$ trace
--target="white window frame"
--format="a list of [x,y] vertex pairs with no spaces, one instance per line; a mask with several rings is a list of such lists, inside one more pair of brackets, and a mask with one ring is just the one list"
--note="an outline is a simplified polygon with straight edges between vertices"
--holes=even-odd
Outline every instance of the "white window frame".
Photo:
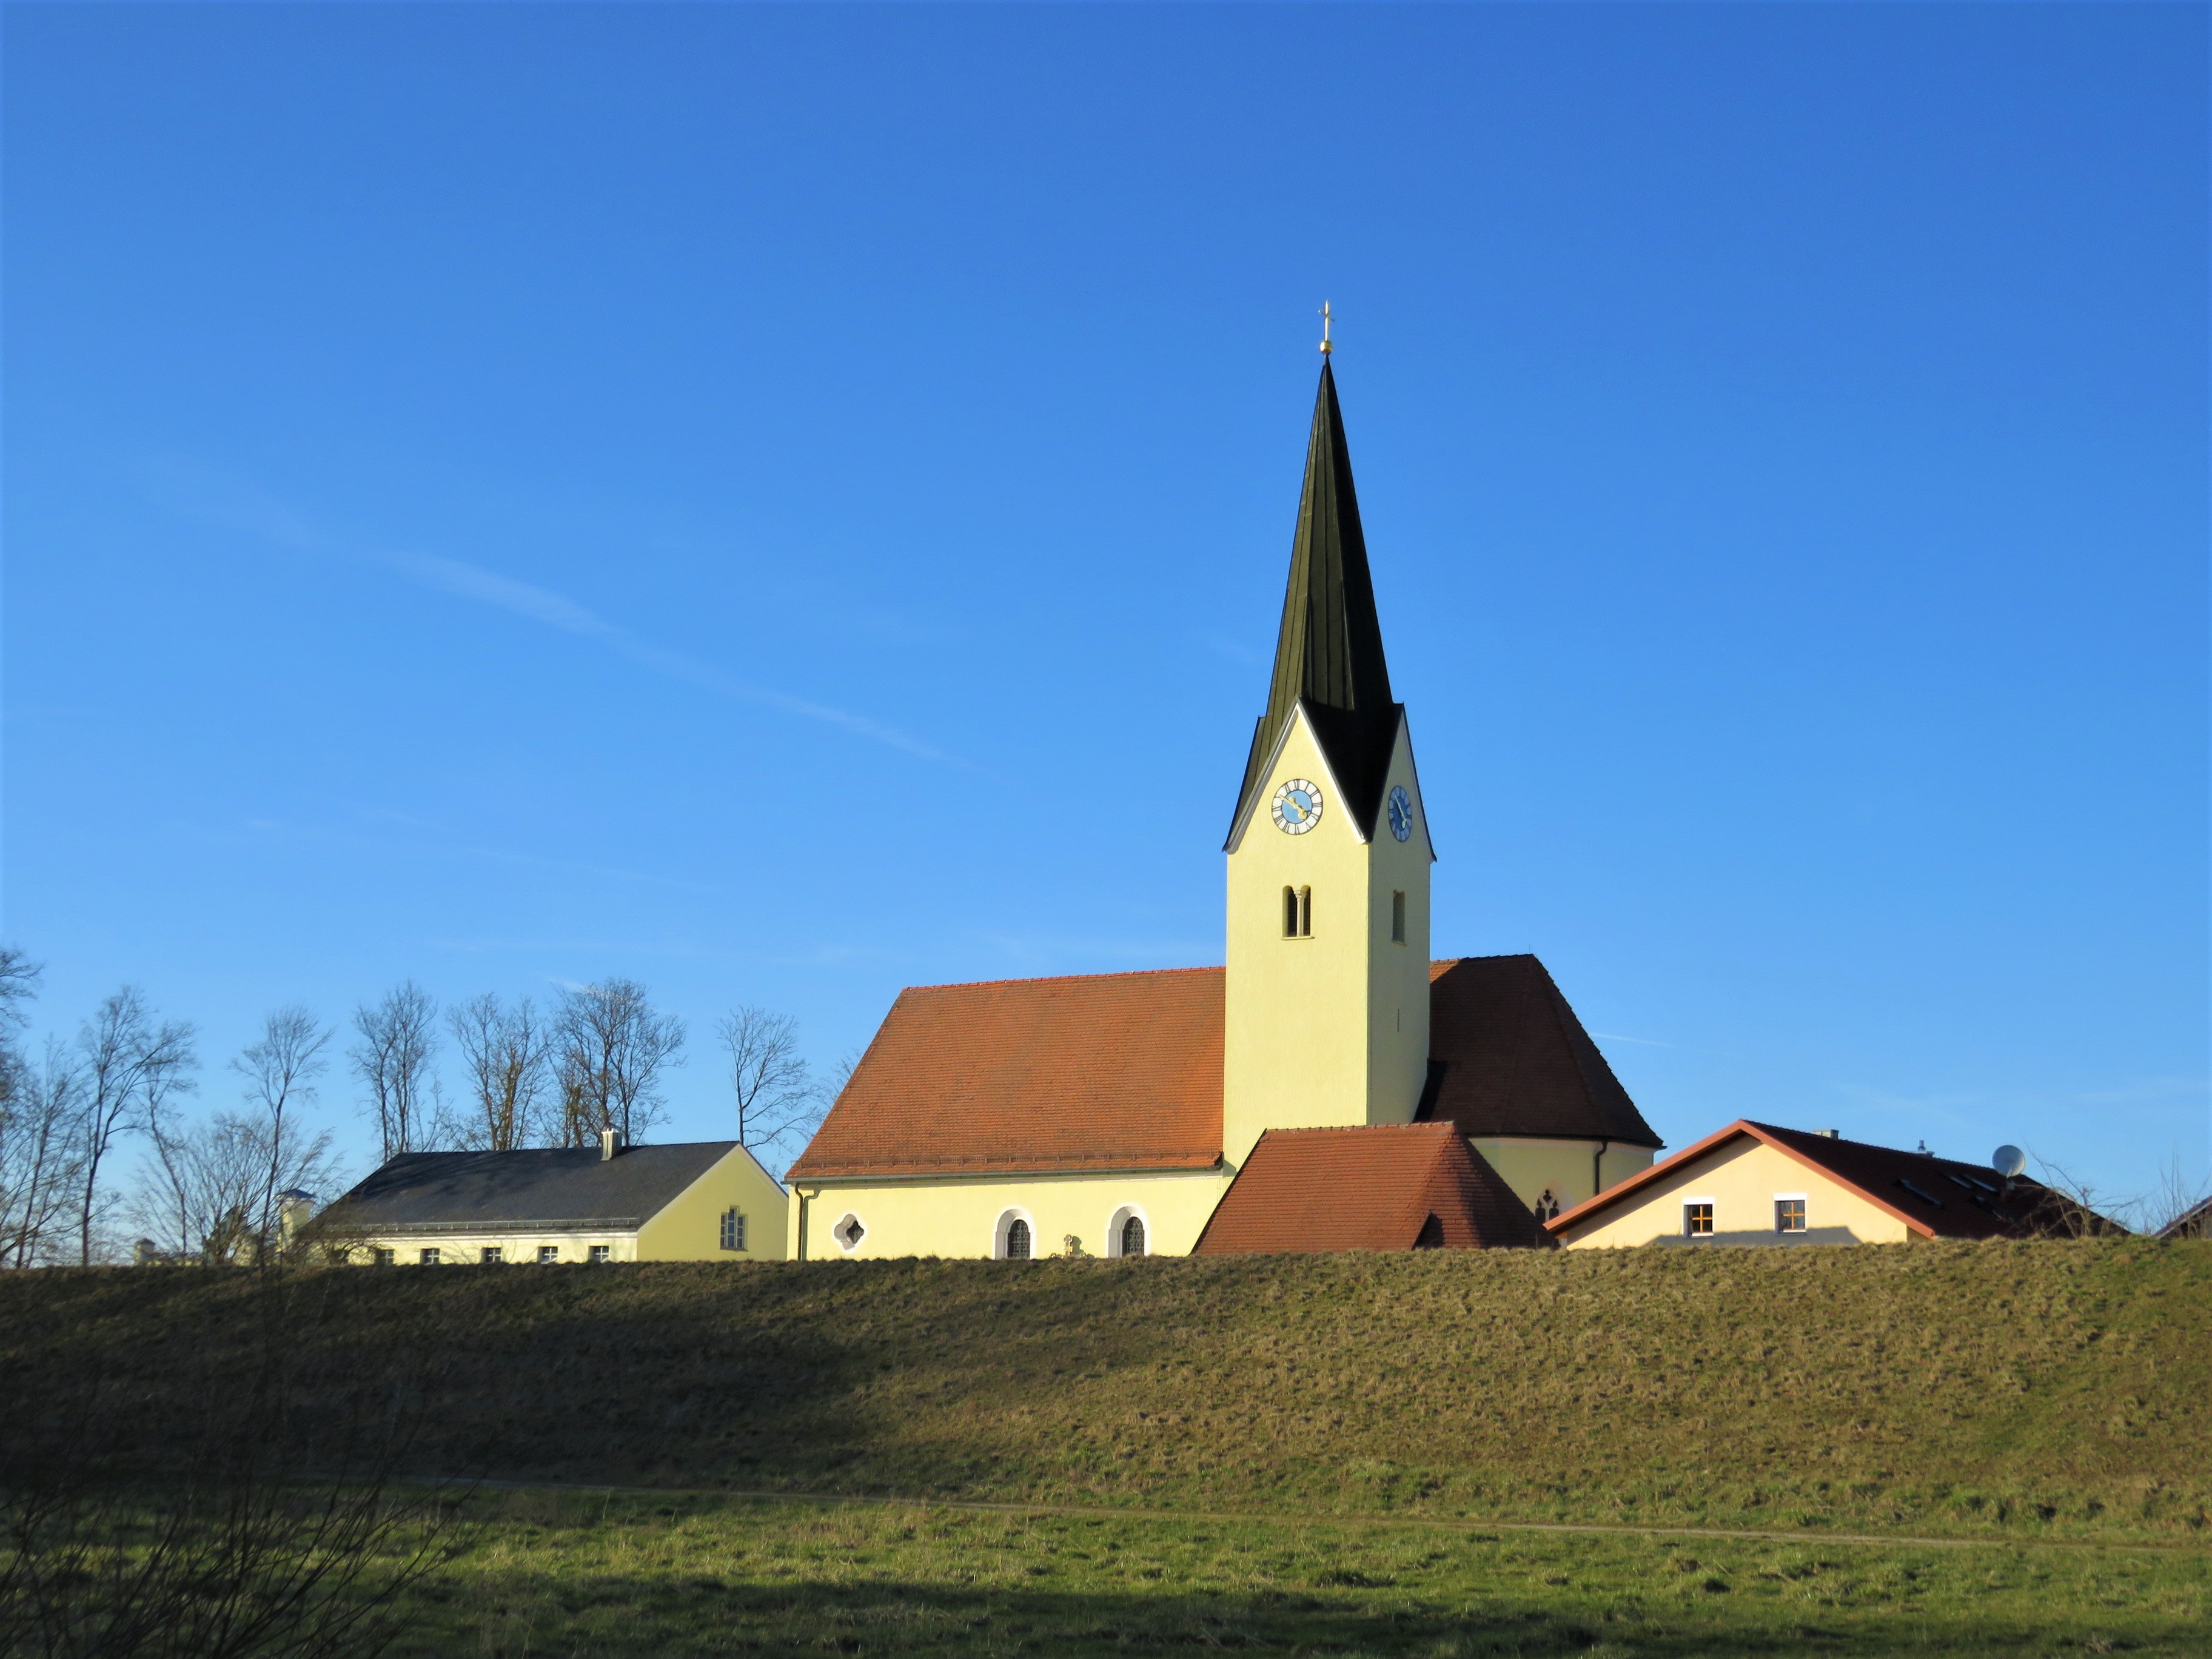
[[[1692,1194],[1680,1197],[1681,1222],[1678,1235],[1686,1239],[1692,1240],[1716,1238],[1719,1236],[1717,1200],[1711,1196]],[[1712,1211],[1713,1231],[1708,1234],[1693,1234],[1689,1230],[1687,1212],[1691,1206],[1702,1204],[1710,1206]]]
[[722,1251],[736,1254],[748,1254],[749,1219],[740,1206],[732,1205],[717,1217],[718,1248]]
[[[830,1230],[832,1238],[842,1255],[851,1257],[872,1233],[872,1224],[854,1212],[848,1210],[842,1214]],[[848,1242],[846,1235],[851,1224],[857,1224],[862,1232],[860,1240]]]
[[1018,1219],[1026,1223],[1030,1231],[1031,1254],[1030,1260],[1040,1259],[1039,1247],[1042,1236],[1035,1218],[1027,1209],[1020,1206],[1012,1206],[1003,1211],[994,1224],[993,1244],[993,1260],[1007,1260],[1007,1237],[1012,1223]]
[[535,1253],[535,1262],[538,1265],[557,1265],[560,1260],[558,1246],[540,1244]]
[[1106,1255],[1117,1259],[1122,1255],[1121,1234],[1124,1223],[1133,1218],[1142,1224],[1146,1237],[1146,1255],[1152,1255],[1156,1237],[1152,1223],[1146,1210],[1140,1205],[1130,1203],[1117,1206],[1109,1216],[1106,1234]]
[[[1799,1233],[1808,1233],[1810,1230],[1810,1213],[1809,1194],[1802,1192],[1774,1193],[1773,1200],[1776,1205],[1787,1201],[1796,1201],[1806,1205],[1805,1227],[1798,1230]],[[1778,1225],[1775,1230],[1778,1237],[1789,1237],[1793,1235],[1784,1232]]]

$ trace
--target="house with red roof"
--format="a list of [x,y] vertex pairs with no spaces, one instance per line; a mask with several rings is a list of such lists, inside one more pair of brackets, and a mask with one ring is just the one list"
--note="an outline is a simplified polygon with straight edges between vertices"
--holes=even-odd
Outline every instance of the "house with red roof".
[[1433,959],[1430,938],[1430,876],[1437,858],[1406,713],[1389,678],[1336,387],[1325,348],[1267,705],[1252,734],[1226,836],[1226,965],[909,988],[900,994],[817,1133],[789,1171],[793,1257],[1099,1255],[1551,1244],[1540,1224],[1647,1167],[1661,1145],[1543,965],[1532,955]]
[[1741,1119],[1544,1224],[1553,1238],[1566,1248],[1750,1244],[1826,1244],[1944,1239],[2077,1237],[2124,1231],[2069,1197],[2031,1179],[1934,1156],[1846,1139],[1832,1131],[1805,1132]]

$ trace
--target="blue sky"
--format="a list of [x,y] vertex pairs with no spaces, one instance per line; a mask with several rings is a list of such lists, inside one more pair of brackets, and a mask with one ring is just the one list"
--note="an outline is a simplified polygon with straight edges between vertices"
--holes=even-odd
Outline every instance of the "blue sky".
[[2206,12],[2185,6],[1276,9],[13,8],[6,12],[5,934],[50,964],[41,1019],[61,1028],[124,980],[204,1029],[209,1104],[264,1010],[300,1000],[335,1020],[407,975],[447,999],[630,975],[695,1028],[668,1135],[726,1133],[709,1022],[737,1002],[793,1012],[820,1062],[861,1045],[902,984],[1219,961],[1223,836],[1278,619],[1324,296],[1340,316],[1338,368],[1395,685],[1410,708],[1438,848],[1438,952],[1538,952],[1671,1144],[1745,1115],[1978,1158],[2008,1139],[2110,1187],[2143,1188],[2166,1156],[2207,1173]]

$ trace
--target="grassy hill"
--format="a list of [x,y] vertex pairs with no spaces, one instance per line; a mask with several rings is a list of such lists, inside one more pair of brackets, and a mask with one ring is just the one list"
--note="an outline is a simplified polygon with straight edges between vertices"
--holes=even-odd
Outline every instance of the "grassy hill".
[[[955,1261],[317,1271],[284,1285],[281,1328],[307,1395],[325,1405],[366,1389],[420,1409],[419,1466],[503,1477],[1346,1515],[1381,1513],[2040,1536],[2204,1537],[2212,1512],[2212,1243],[2103,1243],[1001,1263]],[[147,1455],[253,1352],[255,1321],[268,1311],[246,1273],[145,1268],[0,1275],[0,1376],[15,1401],[5,1432],[29,1435],[88,1389],[122,1400]]]

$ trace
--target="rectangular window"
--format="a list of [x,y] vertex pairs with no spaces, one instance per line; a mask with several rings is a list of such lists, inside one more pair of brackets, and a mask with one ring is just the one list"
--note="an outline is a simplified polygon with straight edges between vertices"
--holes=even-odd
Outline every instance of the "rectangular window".
[[423,1265],[439,1265],[441,1259],[441,1252],[439,1247],[423,1247],[419,1253],[419,1264]]
[[537,1250],[537,1260],[539,1264],[556,1264],[560,1259],[558,1247],[554,1245],[541,1245]]
[[1394,891],[1392,897],[1392,928],[1391,936],[1393,943],[1402,944],[1407,943],[1407,914],[1406,894],[1401,891]]
[[1298,936],[1302,938],[1312,936],[1312,906],[1310,887],[1303,887],[1298,890]]
[[396,1264],[396,1249],[378,1247],[373,1249],[373,1258],[375,1266],[391,1266]]
[[480,1255],[480,1262],[489,1265],[495,1265],[501,1263],[503,1260],[503,1247],[496,1246],[486,1246],[482,1249]]
[[1806,1200],[1802,1197],[1778,1197],[1775,1201],[1775,1227],[1778,1233],[1802,1233],[1807,1231]]
[[742,1252],[746,1249],[746,1219],[738,1209],[733,1207],[723,1213],[720,1221],[720,1248],[726,1251]]
[[591,1262],[599,1263],[611,1261],[612,1257],[611,1245],[596,1244],[589,1247],[588,1258]]
[[1711,1237],[1714,1231],[1713,1206],[1710,1201],[1686,1203],[1684,1206],[1685,1236],[1692,1237]]

